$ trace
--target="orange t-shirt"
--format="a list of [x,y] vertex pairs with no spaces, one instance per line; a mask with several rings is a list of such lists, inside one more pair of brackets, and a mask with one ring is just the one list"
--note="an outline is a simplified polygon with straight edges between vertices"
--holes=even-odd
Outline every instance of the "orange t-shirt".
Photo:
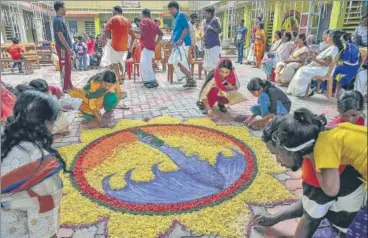
[[112,39],[112,48],[117,51],[127,51],[128,47],[128,35],[130,34],[131,26],[127,18],[126,18],[121,15],[116,15],[111,18],[108,22],[105,28],[105,32],[111,31]]

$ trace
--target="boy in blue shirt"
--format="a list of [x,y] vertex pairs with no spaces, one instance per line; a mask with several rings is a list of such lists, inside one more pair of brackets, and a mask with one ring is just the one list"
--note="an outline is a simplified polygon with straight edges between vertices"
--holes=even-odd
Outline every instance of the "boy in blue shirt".
[[172,35],[172,39],[173,49],[171,55],[168,62],[173,64],[175,73],[177,76],[179,82],[185,78],[187,79],[186,84],[182,87],[196,87],[196,83],[193,78],[189,69],[190,69],[188,56],[189,54],[189,49],[192,44],[189,32],[189,26],[188,21],[184,13],[180,12],[179,3],[173,1],[168,4],[168,6],[170,13],[174,18],[174,26]]

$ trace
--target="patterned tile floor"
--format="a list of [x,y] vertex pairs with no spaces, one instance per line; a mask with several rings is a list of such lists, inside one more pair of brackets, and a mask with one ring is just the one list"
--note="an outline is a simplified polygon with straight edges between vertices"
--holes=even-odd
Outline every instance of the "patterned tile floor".
[[[169,84],[166,73],[158,72],[157,77],[160,87],[153,89],[147,89],[143,87],[140,78],[135,81],[131,80],[124,81],[123,89],[127,95],[123,102],[130,107],[130,110],[115,110],[112,116],[111,125],[122,119],[132,119],[147,120],[151,118],[167,114],[183,120],[203,116],[196,106],[199,91],[205,80],[197,80],[197,87],[193,89],[184,89],[180,83]],[[244,65],[236,65],[237,74],[241,85],[240,91],[246,94],[249,100],[231,107],[226,115],[217,111],[213,120],[218,124],[235,125],[241,125],[233,120],[234,116],[240,114],[249,114],[250,106],[258,101],[247,91],[246,86],[249,80],[254,77],[264,77],[263,71]],[[14,74],[9,71],[1,72],[1,80],[7,84],[14,86],[21,83],[27,83],[33,79],[40,78],[47,80],[50,85],[59,85],[59,74],[53,66],[44,66],[40,69],[36,69],[34,74],[30,75],[24,75]],[[324,113],[330,121],[337,115],[335,100],[329,101],[322,95],[317,95],[312,98],[305,100],[294,97],[290,98],[292,102],[292,110],[302,107],[306,107],[317,113]],[[296,228],[298,220],[293,219],[280,223],[272,228],[253,228],[251,232],[251,238],[264,237],[291,237]],[[83,119],[75,117],[77,114],[70,114],[69,117],[71,124],[70,131],[65,135],[60,135],[56,136],[54,146],[57,147],[78,143],[81,130],[88,129],[87,125],[82,124]],[[67,227],[61,229],[57,237],[81,237],[85,238],[94,237],[104,237],[101,232],[106,224],[105,220],[95,224],[91,224],[82,229],[75,229]],[[301,174],[300,171],[295,173],[288,172],[274,176],[292,193],[295,194],[296,198],[301,198],[301,182],[300,178]],[[92,70],[88,71],[72,71],[72,78],[75,87],[79,87],[83,86],[91,75],[95,74],[98,70]],[[180,237],[200,237],[194,235],[188,230],[178,224],[173,224],[172,228],[169,233],[169,237],[177,238]],[[284,209],[287,203],[279,206],[265,207],[253,207],[252,211],[266,209],[271,213]],[[261,136],[261,131],[252,131],[254,136]]]

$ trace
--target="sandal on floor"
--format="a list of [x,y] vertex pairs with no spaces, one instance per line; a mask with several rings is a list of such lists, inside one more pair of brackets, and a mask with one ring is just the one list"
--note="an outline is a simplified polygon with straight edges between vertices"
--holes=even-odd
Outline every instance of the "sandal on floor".
[[152,84],[147,84],[146,87],[149,88],[154,88],[160,86],[156,83],[150,83]]
[[225,106],[220,104],[218,106],[220,111],[224,113],[227,113],[227,110]]
[[205,107],[203,103],[204,102],[197,101],[196,104],[200,110],[206,109],[205,108]]

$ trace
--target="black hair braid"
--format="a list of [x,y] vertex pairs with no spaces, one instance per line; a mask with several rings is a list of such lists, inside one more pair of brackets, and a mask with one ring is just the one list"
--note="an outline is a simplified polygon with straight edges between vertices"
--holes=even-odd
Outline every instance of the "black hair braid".
[[53,149],[51,146],[53,142],[53,137],[46,125],[42,124],[36,124],[38,125],[28,123],[21,120],[17,120],[13,117],[9,117],[2,137],[1,152],[1,161],[6,157],[13,147],[17,146],[23,141],[31,142],[41,150],[42,156],[44,156],[43,149],[44,149],[51,153],[61,164],[64,172],[71,172],[66,169],[66,164],[60,155],[57,150]]

